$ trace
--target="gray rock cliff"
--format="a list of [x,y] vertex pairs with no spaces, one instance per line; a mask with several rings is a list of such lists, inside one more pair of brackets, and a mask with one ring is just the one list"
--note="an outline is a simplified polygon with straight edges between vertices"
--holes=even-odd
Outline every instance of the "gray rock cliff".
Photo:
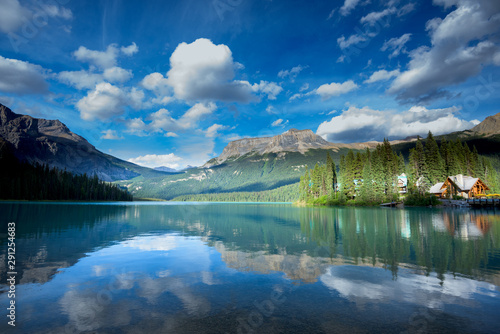
[[330,149],[337,151],[341,148],[355,149],[374,148],[379,142],[354,143],[350,144],[336,143],[330,143],[310,130],[303,130],[291,129],[282,134],[272,137],[246,138],[230,142],[224,149],[220,156],[211,160],[203,166],[208,167],[221,164],[227,160],[237,158],[249,153],[263,154],[270,153],[295,152],[299,152],[303,154],[311,149]]
[[495,115],[487,117],[484,121],[472,128],[471,131],[478,134],[489,135],[491,135],[500,134],[500,112]]
[[97,174],[100,179],[107,181],[112,181],[132,178],[140,174],[132,170],[135,165],[105,154],[99,151],[84,138],[70,131],[67,126],[57,120],[38,119],[27,115],[16,114],[6,107],[0,104],[0,142],[7,142],[14,154],[19,160],[34,163],[46,164],[50,166],[80,174],[86,173],[90,175]]

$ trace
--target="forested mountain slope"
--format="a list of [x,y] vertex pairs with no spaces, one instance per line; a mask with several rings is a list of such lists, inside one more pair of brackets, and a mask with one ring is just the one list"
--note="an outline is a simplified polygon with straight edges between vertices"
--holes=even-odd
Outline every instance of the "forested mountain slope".
[[311,149],[303,154],[299,152],[287,152],[259,154],[251,152],[239,157],[229,158],[219,165],[189,169],[183,173],[151,178],[138,177],[129,181],[122,181],[118,184],[127,187],[135,197],[171,199],[184,195],[236,192],[255,192],[269,190],[299,182],[300,176],[304,173],[306,165],[310,167],[317,163],[325,162],[327,151],[338,162],[341,154],[347,154],[348,148],[340,149]]

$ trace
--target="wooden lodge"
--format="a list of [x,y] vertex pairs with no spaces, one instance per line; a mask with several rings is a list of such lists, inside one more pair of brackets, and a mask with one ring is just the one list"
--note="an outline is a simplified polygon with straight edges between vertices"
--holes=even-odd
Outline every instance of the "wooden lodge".
[[398,176],[398,190],[400,194],[406,194],[408,189],[408,181],[407,177],[405,173],[404,173]]
[[478,178],[474,178],[470,176],[465,176],[461,174],[453,176],[448,176],[445,182],[441,182],[436,184],[432,186],[429,192],[435,195],[440,198],[451,198],[455,195],[461,196],[467,199],[476,197],[480,194],[485,194],[486,191],[490,190],[488,186],[484,182]]

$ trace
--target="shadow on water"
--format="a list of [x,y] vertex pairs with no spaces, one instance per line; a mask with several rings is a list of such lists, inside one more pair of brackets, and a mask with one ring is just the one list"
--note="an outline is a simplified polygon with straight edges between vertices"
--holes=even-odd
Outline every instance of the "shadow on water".
[[93,249],[106,246],[118,239],[135,234],[134,228],[125,223],[126,207],[115,205],[83,205],[23,203],[8,204],[0,202],[0,221],[1,225],[0,258],[0,280],[4,283],[7,275],[6,265],[7,239],[7,222],[16,222],[16,269],[20,283],[43,283],[49,280],[59,269],[71,266]]

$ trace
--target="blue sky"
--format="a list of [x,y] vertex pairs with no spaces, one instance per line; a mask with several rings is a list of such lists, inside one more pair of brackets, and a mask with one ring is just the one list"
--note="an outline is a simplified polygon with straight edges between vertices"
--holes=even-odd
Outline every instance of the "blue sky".
[[223,0],[109,1],[43,0],[0,0],[0,101],[18,113],[62,121],[74,132],[81,135],[103,152],[150,167],[163,166],[181,168],[187,165],[199,165],[220,154],[227,143],[238,138],[277,135],[291,128],[310,129],[331,142],[353,142],[403,138],[432,131],[437,134],[470,128],[486,117],[497,113],[500,100],[500,2],[487,0],[382,1],[372,0],[315,1]]

